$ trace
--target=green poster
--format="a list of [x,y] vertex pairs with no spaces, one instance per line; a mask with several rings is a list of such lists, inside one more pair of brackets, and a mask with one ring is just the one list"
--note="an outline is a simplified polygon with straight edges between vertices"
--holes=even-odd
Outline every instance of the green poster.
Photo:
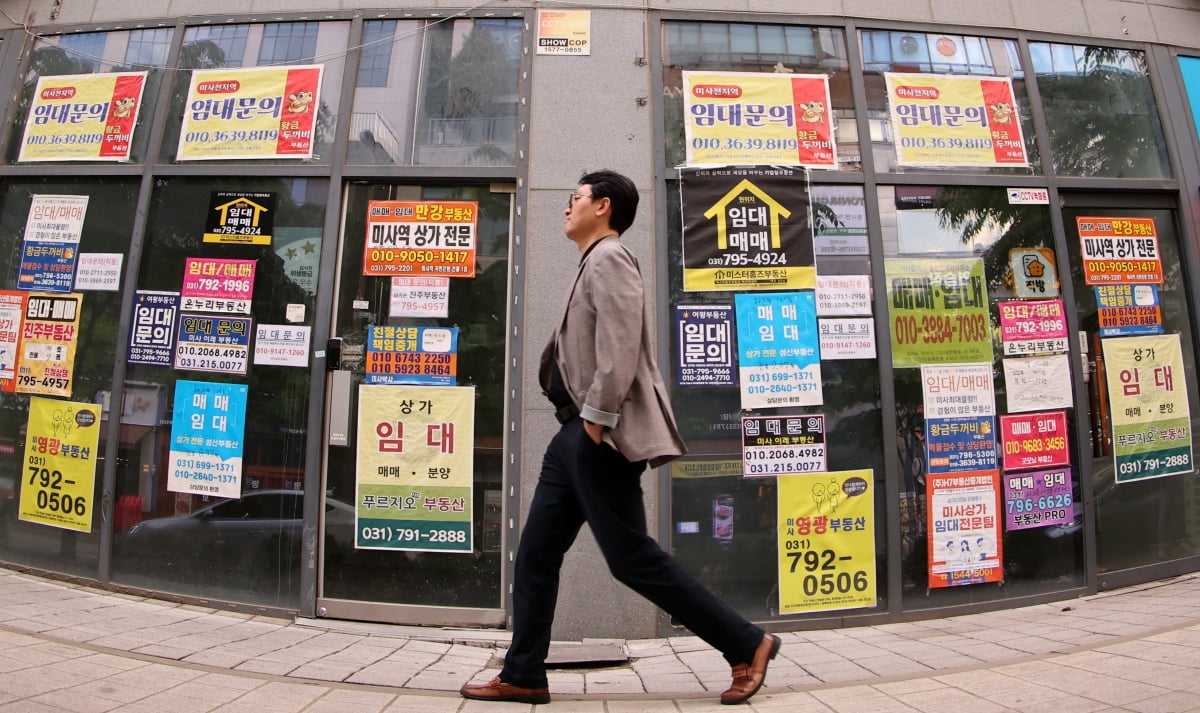
[[890,259],[885,262],[891,338],[894,367],[918,367],[924,364],[937,364],[993,362],[992,343],[983,260],[976,258],[953,258],[949,259]]

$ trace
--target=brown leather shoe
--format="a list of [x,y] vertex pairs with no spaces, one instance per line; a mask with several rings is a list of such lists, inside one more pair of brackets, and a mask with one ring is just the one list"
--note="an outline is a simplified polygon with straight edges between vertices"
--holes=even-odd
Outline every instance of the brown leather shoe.
[[547,688],[532,689],[515,686],[501,681],[500,677],[496,676],[486,684],[467,684],[460,689],[460,693],[465,699],[506,702],[516,702],[534,704],[548,704],[551,699]]
[[765,634],[763,639],[757,648],[751,662],[739,664],[732,668],[732,686],[721,694],[720,703],[728,705],[739,704],[747,701],[760,689],[764,682],[769,661],[776,657],[781,645],[781,640],[778,636],[771,634]]

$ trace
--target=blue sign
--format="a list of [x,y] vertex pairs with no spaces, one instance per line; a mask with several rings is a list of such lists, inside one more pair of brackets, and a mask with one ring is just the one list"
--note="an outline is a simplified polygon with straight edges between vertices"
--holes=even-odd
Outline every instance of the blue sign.
[[735,303],[742,407],[746,409],[817,405],[823,404],[820,368],[819,336],[816,314],[815,293],[811,290],[776,294],[743,293],[735,295]]
[[735,384],[737,369],[734,357],[733,308],[729,305],[676,306],[676,331],[679,339],[676,366],[676,383],[680,386],[731,386]]
[[162,292],[138,290],[135,295],[131,328],[127,353],[127,362],[131,364],[142,364],[168,367],[172,365],[177,320],[179,312],[180,292]]
[[457,343],[459,328],[453,327],[368,326],[365,381],[369,384],[415,384],[455,386],[457,377]]
[[930,418],[925,420],[928,474],[941,474],[998,469],[998,454],[995,416],[968,416],[951,418]]
[[167,489],[172,492],[195,493],[233,498],[240,497],[245,420],[248,386],[241,384],[201,382],[180,380],[176,382],[173,409]]
[[1190,102],[1194,127],[1200,127],[1200,58],[1179,56],[1178,60],[1187,95]]
[[17,286],[24,290],[51,292],[71,292],[78,253],[78,245],[26,240],[23,245]]
[[1096,300],[1099,329],[1101,337],[1148,335],[1163,334],[1161,305],[1157,285],[1147,284],[1112,284],[1093,286]]

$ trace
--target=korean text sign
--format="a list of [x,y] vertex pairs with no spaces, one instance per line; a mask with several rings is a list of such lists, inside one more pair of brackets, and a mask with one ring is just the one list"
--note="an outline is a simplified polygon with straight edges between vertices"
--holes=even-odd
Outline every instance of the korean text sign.
[[26,301],[20,341],[20,356],[18,361],[16,389],[17,393],[70,396],[73,388],[73,372],[83,295],[76,293],[61,295],[54,294],[30,293]]
[[38,78],[18,156],[18,162],[51,161],[128,161],[147,72],[44,76]]
[[127,359],[128,363],[161,366],[171,366],[173,362],[174,348],[179,313],[180,293],[174,292],[135,290]]
[[587,10],[573,10],[539,9],[537,15],[537,55],[590,55],[591,12]]
[[30,399],[25,456],[25,466],[19,504],[19,519],[74,531],[91,532],[92,517],[95,510],[94,495],[100,421],[100,405],[79,403],[34,397]]
[[174,365],[176,369],[237,374],[246,374],[249,360],[249,347],[252,330],[252,320],[248,317],[229,317],[206,315],[181,314],[176,341]]
[[1192,472],[1193,464],[1192,437],[1188,396],[1179,334],[1101,339],[1112,420],[1116,482],[1120,483]]
[[1106,284],[1093,286],[1101,337],[1124,336],[1132,336],[1163,333],[1163,319],[1160,299],[1157,285],[1147,284]]
[[215,191],[211,193],[203,241],[215,243],[269,245],[272,239],[274,219],[276,211],[276,194],[271,192],[237,192]]
[[0,292],[0,392],[14,392],[16,387],[17,364],[19,357],[19,345],[25,311],[26,293],[5,290]]
[[733,309],[731,305],[693,305],[676,307],[676,319],[678,338],[678,358],[676,362],[676,383],[680,386],[730,386],[736,383],[737,367],[734,357],[734,332]]
[[213,312],[239,314],[249,314],[252,298],[257,264],[255,260],[220,259],[190,257],[186,259],[181,293],[182,299],[181,310],[186,311]]
[[1000,475],[997,470],[927,476],[929,587],[934,588],[1003,581],[1000,525]]
[[424,327],[368,326],[365,382],[372,384],[425,384],[451,386],[456,383],[458,327]]
[[885,73],[898,164],[904,165],[997,167],[1028,165],[1020,118],[1010,79],[1006,77],[988,77]]
[[475,393],[473,387],[442,387],[361,385],[358,394],[356,513],[355,531],[357,548],[470,553],[473,546],[472,507]]
[[411,275],[415,276],[476,277],[478,201],[368,201],[367,231],[363,260],[363,275],[371,276]]
[[999,420],[1003,445],[1003,467],[1004,471],[1024,470],[1069,465],[1066,411],[1053,411],[1002,415]]
[[810,291],[774,294],[744,293],[735,295],[736,322],[738,331],[739,377],[741,392],[741,404],[744,409],[819,405],[823,402],[818,333],[814,293]]
[[777,73],[698,72],[685,70],[683,74],[686,162],[688,166],[753,165],[803,166],[818,168],[836,168],[837,162],[832,123],[832,114],[827,75],[775,74]]
[[876,602],[876,557],[875,553],[873,473],[869,470],[860,470],[780,477],[778,481],[779,565],[779,613],[786,614],[835,610],[874,606]]
[[180,380],[175,385],[167,484],[168,491],[238,498],[241,494],[242,468],[248,387],[242,384],[201,382]]
[[923,365],[921,369],[928,469],[930,473],[945,473],[997,468],[997,444],[992,367],[990,363],[948,365]]
[[1011,300],[998,302],[998,306],[1004,354],[1008,356],[1067,351],[1067,325],[1063,302],[1059,299],[1027,301]]
[[1008,531],[1071,523],[1075,520],[1071,468],[1004,475],[1006,526]]
[[827,469],[825,419],[823,415],[797,415],[793,416],[743,416],[742,423],[744,477],[772,476],[822,472]]
[[1085,282],[1089,285],[1116,283],[1131,284],[1160,284],[1165,281],[1154,218],[1098,217],[1076,217],[1076,225],[1080,240]]
[[684,291],[760,290],[816,287],[814,247],[806,175],[793,168],[758,168],[686,169],[681,171],[681,191],[683,218]]
[[974,258],[950,258],[946,259],[890,259],[885,261],[894,367],[913,367],[936,363],[991,362],[993,353],[983,260]]
[[177,160],[198,160],[312,158],[323,65],[302,65],[298,66],[200,70],[192,70],[177,150]]
[[89,196],[83,195],[33,195],[26,224],[17,284],[17,289],[36,290],[51,292],[71,292]]

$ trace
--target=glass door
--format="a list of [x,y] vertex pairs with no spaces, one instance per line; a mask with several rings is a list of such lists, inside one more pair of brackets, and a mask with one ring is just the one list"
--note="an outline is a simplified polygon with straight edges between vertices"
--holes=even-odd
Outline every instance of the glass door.
[[317,612],[323,616],[421,624],[500,625],[504,622],[502,536],[505,433],[505,391],[512,194],[492,185],[413,185],[353,182],[346,187],[338,275],[329,349],[322,563]]
[[1089,402],[1091,467],[1096,511],[1096,552],[1101,587],[1120,586],[1121,575],[1114,574],[1153,566],[1167,571],[1184,559],[1200,555],[1200,486],[1196,480],[1194,419],[1200,414],[1189,283],[1174,210],[1168,202],[1157,208],[1152,197],[1138,197],[1138,207],[1126,207],[1109,196],[1066,195],[1064,219],[1076,304],[1080,320],[1080,345],[1085,351]]

